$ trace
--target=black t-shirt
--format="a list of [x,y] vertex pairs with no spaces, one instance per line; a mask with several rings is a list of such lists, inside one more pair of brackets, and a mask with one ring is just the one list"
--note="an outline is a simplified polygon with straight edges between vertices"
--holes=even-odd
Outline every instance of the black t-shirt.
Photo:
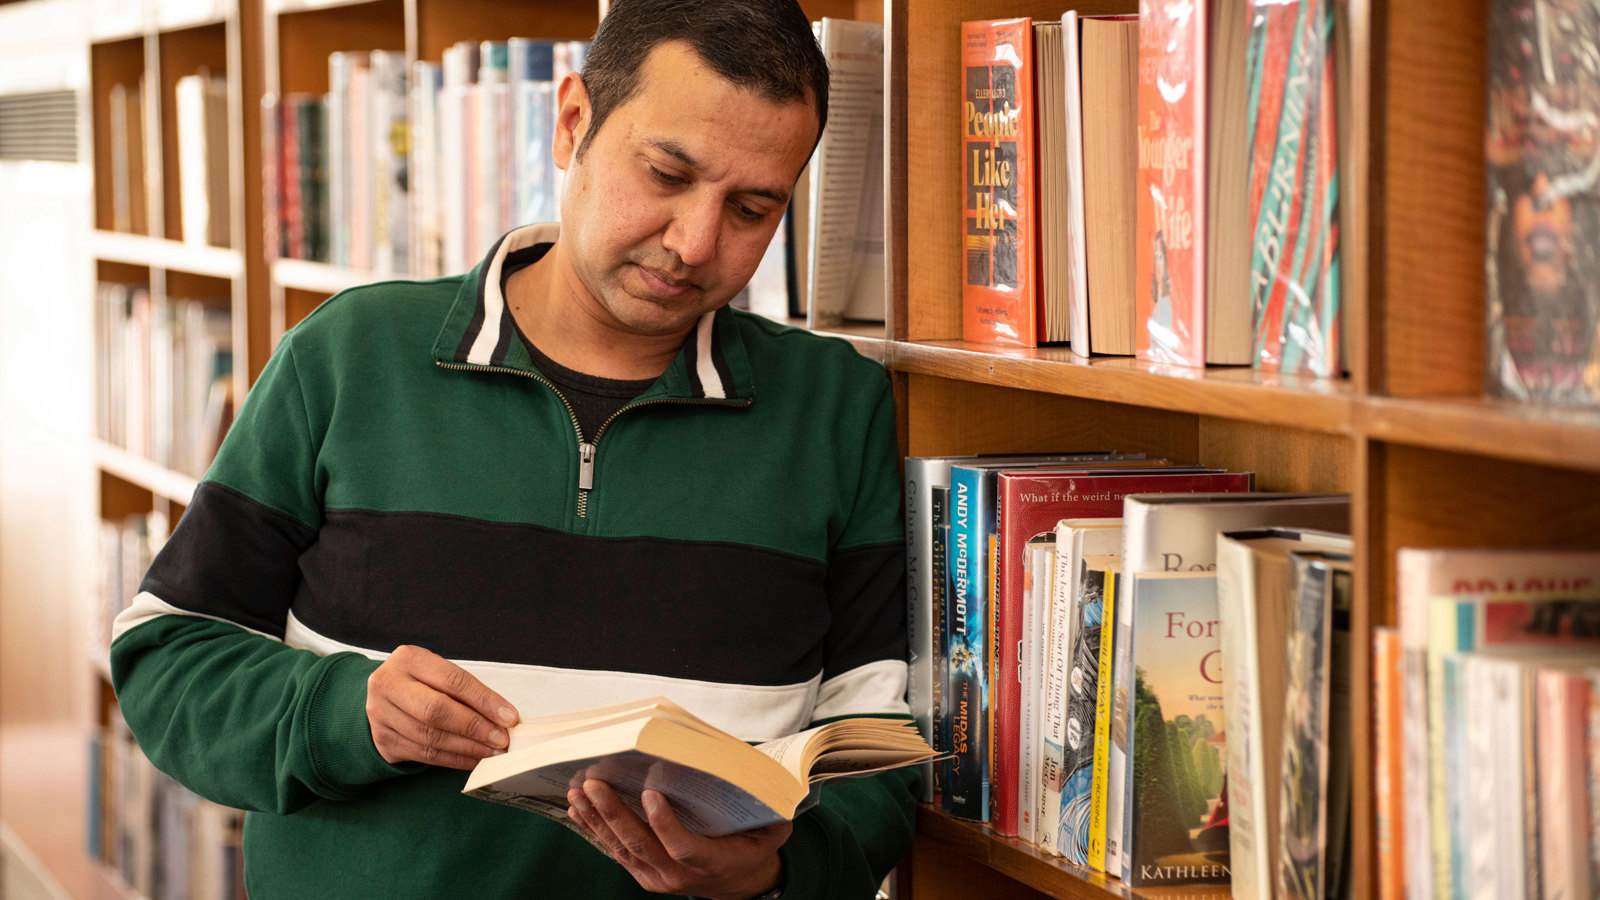
[[[536,369],[555,385],[576,417],[584,441],[592,441],[600,427],[615,413],[649,387],[656,379],[628,380],[606,378],[587,374],[567,368],[552,360],[538,349],[517,326],[513,317],[513,327],[518,337],[524,344]],[[539,245],[539,252],[514,261],[508,258],[502,266],[501,282],[502,296],[506,295],[506,285],[513,274],[538,260],[551,245]]]

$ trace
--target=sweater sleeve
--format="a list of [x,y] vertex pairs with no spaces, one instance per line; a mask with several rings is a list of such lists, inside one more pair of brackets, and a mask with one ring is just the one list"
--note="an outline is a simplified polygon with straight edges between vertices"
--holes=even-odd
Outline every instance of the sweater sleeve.
[[339,799],[353,796],[361,787],[407,771],[385,762],[373,746],[365,715],[366,679],[379,663],[353,652],[322,656],[284,644],[290,607],[300,586],[299,556],[315,542],[322,517],[316,464],[317,430],[306,414],[290,335],[273,355],[168,542],[155,559],[131,605],[116,619],[111,654],[113,681],[121,711],[139,745],[156,766],[204,797],[235,807],[283,814],[319,798]]
[[[911,717],[906,701],[905,549],[900,509],[900,478],[892,392],[880,368],[869,423],[861,440],[861,463],[854,479],[845,481],[852,512],[830,555],[827,579],[831,617],[824,655],[824,669],[814,715],[819,721],[848,716]],[[866,777],[832,782],[822,787],[819,803],[796,820],[793,834],[782,851],[785,871],[784,899],[869,898],[908,850],[914,830],[921,775],[916,767]]]

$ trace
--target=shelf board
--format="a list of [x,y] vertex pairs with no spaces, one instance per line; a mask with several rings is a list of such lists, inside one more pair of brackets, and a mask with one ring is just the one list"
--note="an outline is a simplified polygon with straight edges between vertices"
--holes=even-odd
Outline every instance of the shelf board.
[[244,269],[242,254],[236,250],[97,229],[90,236],[90,253],[98,259],[230,279],[242,277]]
[[1145,407],[1237,419],[1337,434],[1351,433],[1355,400],[1348,380],[1326,379],[1258,371],[1243,367],[1212,367],[1203,369],[1152,363],[1128,357],[1079,358],[1063,347],[1011,348],[957,341],[892,342],[886,349],[886,366],[897,371]]
[[186,506],[191,502],[198,480],[192,477],[166,468],[129,451],[97,439],[95,449],[95,457],[101,469],[125,481],[150,491],[155,495]]
[[1021,883],[1056,898],[1074,898],[1078,900],[1139,900],[1144,897],[1166,900],[1228,900],[1232,893],[1227,885],[1193,885],[1136,889],[1123,885],[1120,880],[1072,864],[1018,839],[1002,837],[984,824],[956,819],[925,803],[918,808],[917,831],[919,836]]
[[1538,406],[1479,397],[1455,397],[1422,399],[1370,397],[1360,403],[1361,428],[1372,439],[1575,470],[1600,471],[1600,409]]
[[272,277],[276,283],[288,288],[331,295],[347,289],[390,279],[408,277],[404,275],[383,275],[368,270],[354,269],[295,259],[277,259],[272,262]]
[[271,15],[287,14],[345,6],[352,6],[375,2],[375,0],[267,0],[266,9],[266,14]]

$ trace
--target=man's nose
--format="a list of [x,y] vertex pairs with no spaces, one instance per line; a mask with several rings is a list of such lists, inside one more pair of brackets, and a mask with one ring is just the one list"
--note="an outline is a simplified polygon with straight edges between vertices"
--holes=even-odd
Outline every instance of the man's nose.
[[708,197],[685,198],[676,210],[667,230],[664,242],[666,249],[673,251],[686,267],[694,267],[704,264],[714,257],[722,222],[722,204],[719,199]]

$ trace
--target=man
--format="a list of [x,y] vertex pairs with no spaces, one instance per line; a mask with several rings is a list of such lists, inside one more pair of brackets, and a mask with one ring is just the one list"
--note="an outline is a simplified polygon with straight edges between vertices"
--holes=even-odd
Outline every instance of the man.
[[720,898],[867,897],[909,843],[917,775],[904,771],[838,784],[794,823],[711,840],[686,832],[659,795],[646,791],[642,821],[598,781],[574,787],[571,814],[618,862],[547,819],[460,795],[465,768],[506,746],[506,727],[525,717],[664,694],[744,739],[770,739],[841,714],[904,715],[903,563],[892,403],[885,373],[844,345],[725,308],[755,269],[826,118],[827,71],[803,15],[788,1],[617,0],[595,37],[583,72],[560,85],[555,161],[567,171],[561,226],[531,226],[509,233],[467,277],[359,288],[330,300],[284,338],[133,606],[118,619],[112,666],[123,713],[150,759],[204,796],[252,810],[245,827],[246,876],[251,897],[630,897],[652,891]]

